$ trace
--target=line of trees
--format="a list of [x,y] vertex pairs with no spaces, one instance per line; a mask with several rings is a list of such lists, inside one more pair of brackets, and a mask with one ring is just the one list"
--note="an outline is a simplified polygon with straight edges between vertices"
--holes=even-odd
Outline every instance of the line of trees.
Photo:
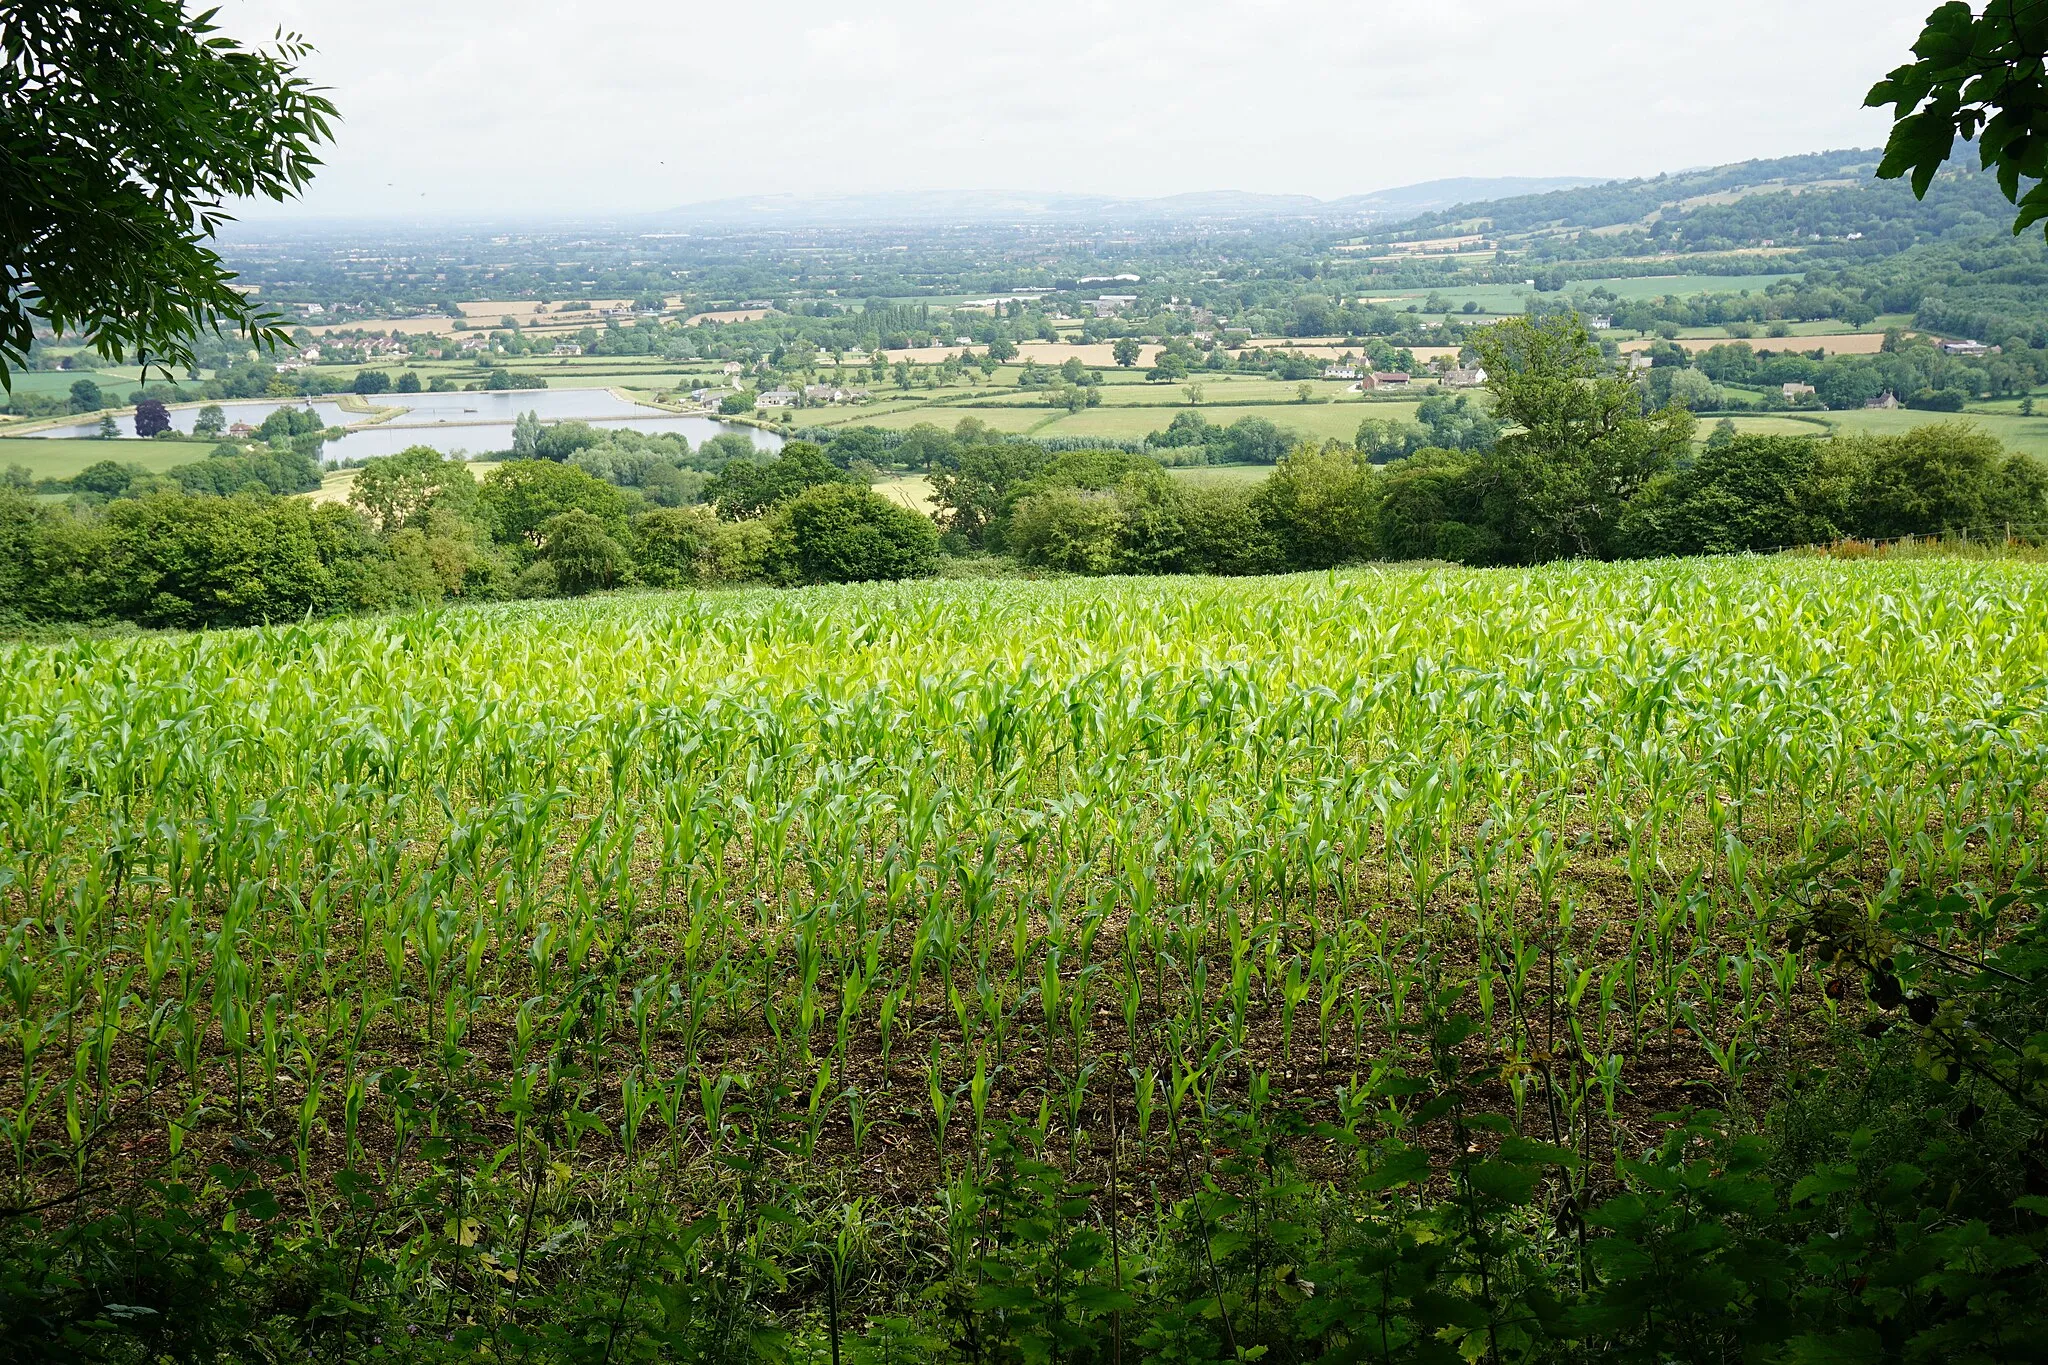
[[1491,416],[1448,404],[1424,432],[1469,435],[1464,447],[1426,445],[1376,465],[1396,436],[1368,423],[1358,443],[1301,443],[1258,485],[1236,486],[1178,481],[1146,458],[1116,451],[1059,455],[1022,445],[986,445],[955,452],[933,470],[934,499],[954,549],[1005,552],[1032,566],[1079,573],[1206,572],[1232,574],[1317,569],[1355,560],[1436,558],[1476,565],[1528,564],[1561,557],[1613,558],[1758,550],[1849,537],[1881,537],[2010,526],[2037,533],[2048,518],[2048,469],[1963,422],[1938,423],[1898,435],[1822,439],[1739,435],[1722,428],[1695,456],[1692,417],[1676,405],[1645,412],[1639,385],[1602,369],[1597,351],[1575,318],[1514,319],[1490,331],[1483,345],[1494,402]]
[[521,452],[484,477],[424,446],[363,464],[345,506],[274,496],[316,476],[298,442],[318,442],[319,432],[280,433],[281,442],[153,477],[106,462],[75,478],[71,503],[46,505],[17,490],[0,493],[0,600],[15,619],[32,623],[128,620],[150,626],[226,626],[427,601],[573,595],[634,584],[662,587],[744,582],[795,584],[915,577],[936,571],[941,550],[1002,552],[1029,567],[1077,573],[1253,573],[1319,569],[1357,560],[1434,558],[1475,565],[1771,549],[1796,543],[2010,526],[2036,533],[2048,518],[2048,469],[1961,422],[1937,424],[1896,436],[1825,440],[1716,433],[1695,455],[1692,417],[1678,406],[1645,411],[1641,386],[1608,370],[1573,316],[1508,321],[1485,334],[1492,414],[1449,399],[1417,431],[1469,443],[1426,446],[1383,463],[1373,443],[1300,443],[1257,485],[1181,481],[1143,450],[1057,450],[971,431],[898,444],[928,458],[936,519],[873,492],[870,441],[793,442],[769,460],[739,436],[720,437],[694,453],[678,439],[524,424]]
[[[17,623],[128,622],[161,627],[233,626],[442,600],[569,596],[634,584],[665,587],[731,582],[796,584],[924,576],[937,569],[939,534],[930,519],[884,498],[824,460],[818,448],[799,443],[780,459],[727,479],[724,489],[752,491],[723,505],[660,506],[567,460],[511,459],[478,480],[469,465],[422,446],[363,464],[346,506],[226,487],[235,458],[201,462],[221,474],[214,488],[180,478],[133,495],[46,505],[18,489],[0,489],[0,600]],[[243,461],[296,458],[290,450],[239,457]]]

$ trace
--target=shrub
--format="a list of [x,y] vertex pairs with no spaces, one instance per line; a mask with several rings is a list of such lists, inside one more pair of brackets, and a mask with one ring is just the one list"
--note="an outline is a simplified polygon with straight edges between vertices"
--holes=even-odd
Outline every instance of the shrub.
[[929,576],[937,569],[938,531],[930,519],[860,486],[829,484],[810,488],[790,501],[775,517],[772,567],[778,578],[794,584],[898,579]]
[[415,445],[393,455],[367,460],[357,471],[350,488],[349,501],[379,530],[389,532],[410,525],[432,505],[447,502],[452,494],[456,506],[465,508],[477,502],[477,484],[465,462],[448,459],[432,447]]
[[112,504],[105,514],[108,597],[104,612],[150,625],[193,627],[246,625],[391,602],[399,596],[389,577],[372,572],[364,561],[388,560],[388,552],[348,508],[281,498],[222,498],[160,493]]
[[1963,390],[1951,388],[1942,390],[1924,389],[1909,396],[1904,404],[1911,409],[1942,412],[1961,412],[1969,395]]
[[1953,421],[1922,426],[1895,436],[1856,436],[1837,442],[1843,457],[1859,465],[1855,532],[1874,537],[1935,533],[1950,529],[1985,528],[2007,520],[2030,526],[2038,524],[2044,511],[2039,496],[2039,467],[2027,455],[2008,455],[1998,439],[1967,422]]
[[126,464],[112,460],[102,460],[89,465],[71,478],[70,485],[74,491],[112,498],[125,496],[137,480],[148,479],[147,471],[135,464]]
[[929,477],[932,500],[944,529],[975,545],[984,544],[991,530],[999,527],[1020,487],[1043,473],[1049,458],[1041,446],[1025,443],[978,443],[938,452],[931,463]]
[[1227,575],[1259,574],[1278,571],[1284,562],[1278,541],[1261,515],[1255,488],[1238,485],[1198,485],[1181,490],[1181,516],[1186,534],[1186,567],[1191,571]]
[[[246,454],[215,456],[171,469],[167,476],[187,492],[227,496],[245,492],[264,492],[283,495],[315,491],[322,483],[318,461],[298,450],[269,448]],[[310,438],[298,437],[295,442]]]
[[655,587],[677,587],[698,583],[705,572],[703,564],[717,530],[717,520],[704,508],[659,508],[636,516],[631,523],[633,558],[639,581]]
[[517,576],[512,587],[513,596],[523,599],[545,598],[560,595],[554,565],[544,559],[531,564]]
[[589,512],[577,507],[551,517],[540,527],[541,559],[552,567],[557,590],[564,595],[578,595],[619,585],[631,575],[632,559],[624,547],[608,533],[605,524]]
[[560,422],[550,427],[539,427],[536,414],[528,413],[526,418],[534,423],[533,454],[538,458],[555,461],[564,461],[581,451],[604,443],[608,433],[583,421],[573,420]]
[[719,516],[734,520],[758,516],[791,500],[807,489],[833,484],[850,484],[849,476],[829,461],[821,447],[809,441],[792,441],[772,461],[732,460],[703,486],[703,499],[716,505]]
[[324,427],[324,422],[315,409],[284,405],[267,415],[256,431],[258,438],[267,442],[276,442],[296,436],[320,432]]
[[77,516],[69,508],[40,506],[32,496],[13,489],[0,489],[0,615],[31,622],[99,619],[111,614],[104,529],[97,519]]
[[1839,465],[1841,451],[1810,437],[1740,436],[1706,447],[1689,467],[1652,481],[1624,512],[1617,527],[1617,548],[1626,555],[1695,554],[1764,550],[1836,536],[1842,528],[1816,495],[1815,476],[1831,455]]
[[1070,487],[1054,487],[1022,497],[1013,509],[1005,544],[1023,563],[1064,572],[1091,574],[1106,573],[1113,567],[1123,524],[1121,510],[1113,496]]
[[739,522],[713,522],[701,562],[701,571],[706,581],[727,582],[743,582],[760,580],[764,577],[775,546],[775,534],[766,522],[755,520]]
[[1209,448],[1211,463],[1273,464],[1286,454],[1294,438],[1291,434],[1263,418],[1247,416],[1225,428],[1220,441],[1212,442]]
[[1424,450],[1387,466],[1382,482],[1376,529],[1380,556],[1398,561],[1438,558],[1466,563],[1491,563],[1493,542],[1473,530],[1484,517],[1475,483],[1472,458],[1461,453],[1438,450]]
[[1124,476],[1114,491],[1119,521],[1115,563],[1117,572],[1142,574],[1179,572],[1188,567],[1188,540],[1182,492],[1178,484],[1162,470],[1156,468]]
[[403,566],[406,575],[417,582],[431,575],[441,595],[474,600],[488,600],[505,595],[510,589],[512,575],[507,559],[492,546],[481,528],[446,509],[434,507],[387,538],[393,560]]
[[483,481],[478,500],[480,515],[501,543],[522,543],[537,550],[543,541],[541,526],[557,514],[577,508],[593,515],[614,538],[626,533],[627,498],[621,491],[575,467],[543,460],[505,461]]
[[1271,528],[1289,568],[1318,569],[1372,556],[1377,550],[1377,511],[1381,492],[1374,468],[1365,455],[1344,447],[1319,448],[1305,442],[1277,464],[1272,475],[1260,486],[1256,501],[1263,521]]

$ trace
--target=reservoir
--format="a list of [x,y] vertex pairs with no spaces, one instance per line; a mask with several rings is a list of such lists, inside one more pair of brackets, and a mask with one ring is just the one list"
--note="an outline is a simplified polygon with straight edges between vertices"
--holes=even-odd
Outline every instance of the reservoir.
[[[220,404],[228,426],[241,422],[256,427],[271,413],[282,407],[311,407],[328,426],[361,419],[348,413],[333,401],[224,400]],[[99,417],[95,415],[77,423],[31,432],[26,435],[45,438],[93,438],[99,435]],[[204,403],[183,404],[169,409],[170,422],[175,430],[191,434]],[[136,434],[132,415],[115,415],[116,425],[121,437],[134,438]]]
[[[421,444],[448,454],[478,455],[510,449],[515,418],[531,411],[545,424],[578,419],[599,427],[681,434],[695,447],[720,434],[743,433],[758,449],[779,449],[784,440],[777,434],[752,427],[725,423],[709,417],[680,415],[631,401],[603,388],[514,391],[378,394],[368,400],[377,407],[401,409],[383,422],[344,410],[330,399],[291,404],[274,401],[224,401],[220,404],[227,423],[257,425],[272,412],[283,406],[311,407],[328,426],[341,426],[347,434],[324,445],[319,457],[329,463],[388,455]],[[98,417],[29,434],[42,437],[90,438],[98,435]],[[203,403],[173,407],[169,413],[174,429],[191,433]],[[114,418],[123,437],[135,437],[132,415]],[[109,450],[109,458],[122,459],[118,450]]]

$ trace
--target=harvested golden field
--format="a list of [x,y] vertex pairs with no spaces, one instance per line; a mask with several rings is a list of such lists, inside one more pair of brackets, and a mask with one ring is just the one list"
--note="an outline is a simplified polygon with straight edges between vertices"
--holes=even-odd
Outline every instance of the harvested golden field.
[[[1861,332],[1772,338],[1760,336],[1744,339],[1754,350],[1809,352],[1818,349],[1833,355],[1861,355],[1878,353],[1882,349],[1883,334],[1878,332]],[[1703,352],[1715,346],[1735,343],[1738,338],[1723,337],[1681,338],[1676,343],[1692,353]],[[1654,343],[1655,338],[1640,338],[1620,343],[1619,348],[1624,353],[1644,350]]]

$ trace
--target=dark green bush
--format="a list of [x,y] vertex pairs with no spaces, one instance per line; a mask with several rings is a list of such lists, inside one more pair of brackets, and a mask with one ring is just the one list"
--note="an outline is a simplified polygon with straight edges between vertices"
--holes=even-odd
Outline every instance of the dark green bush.
[[788,502],[774,517],[773,575],[787,583],[826,583],[927,577],[936,571],[938,557],[938,533],[931,520],[863,487],[838,482],[811,487]]
[[[734,520],[757,517],[788,502],[809,489],[834,484],[850,484],[849,476],[827,458],[822,447],[808,441],[792,441],[772,460],[737,459],[725,464],[703,488],[703,499],[717,508],[719,516]],[[853,481],[856,488],[866,486]]]
[[678,587],[697,583],[702,573],[701,560],[705,557],[717,528],[708,510],[701,508],[659,508],[636,516],[632,522],[633,557],[638,580],[653,587]]
[[570,597],[617,586],[629,579],[633,561],[625,548],[607,532],[606,525],[588,511],[576,508],[553,515],[540,528],[540,557],[552,570],[556,591]]

